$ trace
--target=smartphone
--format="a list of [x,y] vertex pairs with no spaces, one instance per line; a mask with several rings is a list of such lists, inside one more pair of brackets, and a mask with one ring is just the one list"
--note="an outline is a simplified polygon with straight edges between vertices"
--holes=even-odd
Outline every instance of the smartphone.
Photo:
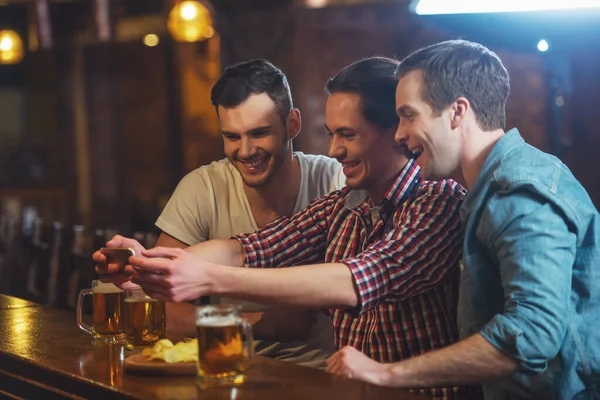
[[124,268],[125,266],[129,264],[129,257],[135,256],[135,251],[131,248],[108,248],[104,247],[99,251],[105,255],[109,264],[118,264],[120,268]]

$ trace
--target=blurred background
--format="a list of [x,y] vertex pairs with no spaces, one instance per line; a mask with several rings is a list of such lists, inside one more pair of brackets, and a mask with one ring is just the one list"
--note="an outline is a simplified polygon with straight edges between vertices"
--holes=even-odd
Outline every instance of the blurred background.
[[[62,276],[71,276],[74,291],[78,281],[89,276],[72,276],[78,269],[73,258],[89,259],[89,254],[115,232],[133,235],[151,245],[155,236],[154,221],[180,178],[192,169],[223,157],[222,142],[214,110],[209,101],[210,89],[226,65],[258,57],[267,58],[288,74],[296,107],[302,111],[303,129],[295,144],[295,150],[327,154],[328,140],[324,130],[324,83],[342,67],[362,57],[376,55],[403,57],[415,49],[438,41],[458,37],[481,42],[497,52],[511,73],[512,89],[508,109],[508,127],[518,127],[527,142],[564,160],[588,191],[597,207],[600,203],[600,111],[600,34],[600,16],[594,9],[500,14],[418,15],[409,0],[220,0],[186,1],[164,0],[0,0],[0,264],[28,265],[17,272],[0,269],[0,292],[15,282],[51,302],[72,302],[58,289],[49,294],[48,280],[62,281]],[[41,263],[51,263],[54,256],[55,267],[40,267]],[[45,274],[30,272],[33,264]]]

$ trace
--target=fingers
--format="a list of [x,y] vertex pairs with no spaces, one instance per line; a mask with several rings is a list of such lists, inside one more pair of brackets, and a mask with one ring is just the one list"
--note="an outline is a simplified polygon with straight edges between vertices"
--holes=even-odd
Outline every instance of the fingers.
[[135,270],[141,273],[165,274],[169,273],[171,269],[170,265],[172,260],[158,259],[140,257],[134,256],[136,257],[130,257],[129,261]]
[[338,351],[326,361],[326,367],[325,371],[328,373],[335,375],[341,375],[343,370],[341,362],[339,355],[339,351]]
[[92,254],[92,258],[96,263],[101,264],[106,264],[107,260],[106,256],[100,252],[100,250],[97,251]]
[[145,293],[149,295],[152,293],[156,293],[158,292],[164,294],[168,294],[168,289],[160,282],[156,282],[154,281],[141,279],[141,276],[131,277],[131,283],[141,286]]
[[154,282],[150,280],[145,280],[140,276],[136,276],[131,278],[132,283],[141,286],[145,294],[153,298],[158,300],[169,301],[173,301],[169,289],[164,286],[158,282]]
[[356,349],[350,346],[345,346],[337,352],[326,361],[326,372],[339,376],[343,376],[348,378],[352,378],[352,367],[350,362],[350,358],[353,353],[360,353]]
[[102,265],[96,265],[95,267],[95,271],[100,275],[115,275],[120,273],[120,266],[117,264],[104,264]]
[[101,281],[107,283],[112,283],[117,286],[123,289],[125,289],[128,285],[134,285],[129,282],[130,276],[123,274],[113,274],[109,275],[101,275],[100,278]]
[[107,247],[123,247],[125,248],[130,247],[137,251],[140,251],[144,249],[142,245],[136,240],[119,235],[115,235],[114,237],[109,240],[106,244]]
[[133,276],[131,280],[142,286],[149,284],[157,284],[166,287],[172,287],[165,280],[166,276],[156,273],[143,272],[138,274],[134,277]]
[[142,255],[146,257],[159,257],[172,259],[182,254],[185,250],[178,248],[158,247],[154,247],[156,248],[142,251]]

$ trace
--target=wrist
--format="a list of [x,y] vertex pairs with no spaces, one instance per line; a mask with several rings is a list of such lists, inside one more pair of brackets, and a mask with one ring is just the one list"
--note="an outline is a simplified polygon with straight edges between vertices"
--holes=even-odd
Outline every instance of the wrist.
[[206,272],[205,275],[205,288],[208,293],[212,295],[223,295],[226,291],[226,286],[224,282],[228,271],[224,271],[224,267],[218,264],[211,263],[207,263],[205,267]]
[[381,386],[391,387],[402,386],[403,368],[401,361],[400,363],[396,363],[387,363],[381,364],[381,368],[378,375],[378,381]]

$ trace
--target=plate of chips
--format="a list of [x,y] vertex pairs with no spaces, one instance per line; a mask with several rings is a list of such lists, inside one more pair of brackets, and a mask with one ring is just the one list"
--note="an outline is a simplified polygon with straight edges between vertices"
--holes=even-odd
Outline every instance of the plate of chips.
[[168,339],[164,339],[157,341],[153,346],[142,349],[142,352],[128,357],[124,360],[124,366],[125,372],[154,375],[186,375],[191,376],[197,374],[196,363],[198,359],[198,352],[197,339],[184,340],[174,344]]

